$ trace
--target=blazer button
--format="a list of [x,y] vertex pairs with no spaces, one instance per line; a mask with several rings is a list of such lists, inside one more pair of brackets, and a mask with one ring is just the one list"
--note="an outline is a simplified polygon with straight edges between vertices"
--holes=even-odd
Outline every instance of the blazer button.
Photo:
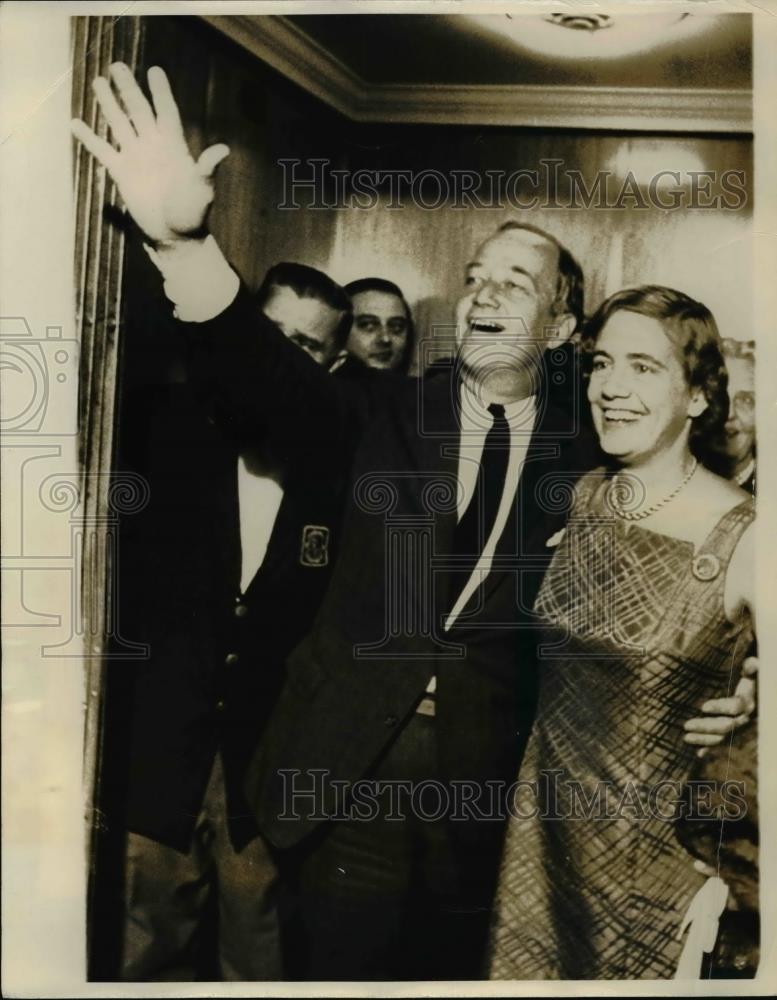
[[384,725],[389,728],[393,727],[397,724],[398,720],[397,716],[391,715],[387,715],[384,720]]
[[232,652],[225,657],[225,661],[226,665],[231,666],[235,664],[239,661],[239,654]]
[[241,603],[242,604],[237,604],[234,610],[235,617],[242,618],[249,614],[248,613],[249,609],[246,605]]

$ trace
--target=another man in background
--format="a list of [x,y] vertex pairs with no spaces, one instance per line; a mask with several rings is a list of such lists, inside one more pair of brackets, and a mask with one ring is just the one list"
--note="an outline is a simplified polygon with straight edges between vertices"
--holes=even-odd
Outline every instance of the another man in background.
[[413,322],[410,308],[400,288],[392,282],[378,277],[367,277],[349,283],[344,287],[353,305],[353,320],[347,343],[348,352],[371,368],[407,374],[415,340]]
[[288,338],[324,367],[330,367],[339,356],[350,328],[352,313],[350,301],[344,290],[323,272],[303,264],[282,261],[269,269],[257,293],[257,302],[263,314],[277,324]]
[[740,341],[727,337],[723,341],[723,352],[728,373],[729,415],[726,425],[726,453],[731,463],[730,476],[741,486],[751,492],[755,492],[756,441],[755,430],[755,341]]

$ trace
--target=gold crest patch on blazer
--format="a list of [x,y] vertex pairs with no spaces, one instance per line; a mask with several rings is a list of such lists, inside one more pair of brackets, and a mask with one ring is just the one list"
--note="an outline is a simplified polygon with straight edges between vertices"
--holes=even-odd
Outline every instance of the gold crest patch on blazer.
[[325,526],[307,525],[303,527],[300,561],[303,566],[321,567],[328,565],[328,553],[330,530]]

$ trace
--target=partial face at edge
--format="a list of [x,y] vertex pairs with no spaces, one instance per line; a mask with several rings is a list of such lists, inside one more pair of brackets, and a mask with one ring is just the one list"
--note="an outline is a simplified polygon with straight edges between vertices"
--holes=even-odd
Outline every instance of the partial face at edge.
[[338,353],[335,335],[344,314],[313,297],[301,297],[289,286],[274,286],[270,291],[262,310],[265,316],[276,324],[287,337],[320,364],[329,365]]
[[746,464],[753,458],[755,450],[755,373],[753,359],[748,357],[726,359],[726,366],[728,374],[729,416],[725,426],[726,436],[726,453],[738,465]]

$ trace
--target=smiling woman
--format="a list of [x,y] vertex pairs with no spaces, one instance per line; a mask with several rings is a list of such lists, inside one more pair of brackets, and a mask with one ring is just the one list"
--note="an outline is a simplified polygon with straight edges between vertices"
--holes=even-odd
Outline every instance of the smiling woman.
[[717,327],[711,313],[703,305],[676,291],[655,286],[645,286],[613,295],[602,305],[583,336],[583,348],[592,359],[588,395],[596,428],[604,451],[626,465],[643,464],[671,449],[685,447],[686,441],[692,453],[710,467],[721,447],[728,406],[725,369]]
[[[503,861],[491,972],[493,978],[545,979],[671,978],[681,959],[693,966],[697,956],[688,953],[696,931],[683,938],[686,922],[718,891],[721,883],[707,884],[674,834],[677,805],[694,763],[693,749],[683,741],[682,719],[702,700],[727,698],[754,637],[752,562],[753,503],[744,491],[705,468],[695,434],[723,429],[727,410],[725,370],[715,321],[705,306],[670,288],[645,286],[609,297],[589,322],[583,341],[591,369],[588,392],[600,444],[612,467],[587,474],[577,486],[574,509],[533,607],[543,634],[538,711],[515,797]],[[547,857],[564,859],[547,878]]]

